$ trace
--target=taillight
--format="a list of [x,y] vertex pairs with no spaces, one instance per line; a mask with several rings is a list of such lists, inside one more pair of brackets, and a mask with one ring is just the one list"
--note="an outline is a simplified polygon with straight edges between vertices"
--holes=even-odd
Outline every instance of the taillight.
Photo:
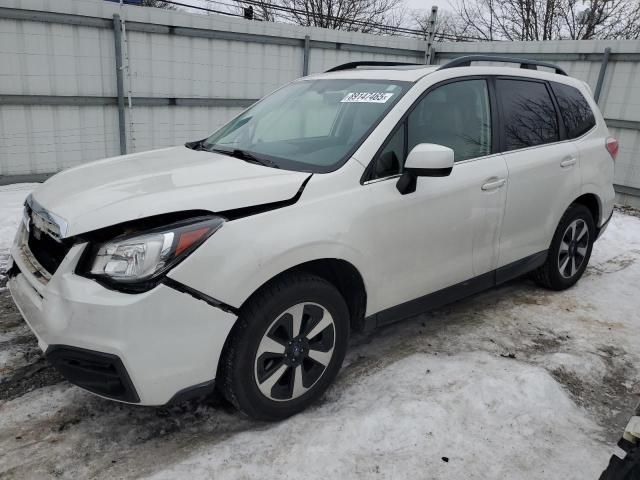
[[617,139],[612,137],[608,137],[606,141],[606,148],[609,153],[614,161],[615,161],[618,154],[619,148],[619,143]]

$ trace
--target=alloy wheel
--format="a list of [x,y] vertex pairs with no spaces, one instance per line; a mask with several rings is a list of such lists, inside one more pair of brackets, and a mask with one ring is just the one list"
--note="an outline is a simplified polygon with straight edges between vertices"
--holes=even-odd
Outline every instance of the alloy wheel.
[[589,230],[585,221],[579,218],[570,223],[563,235],[559,249],[558,260],[558,266],[560,274],[563,278],[572,278],[580,269],[585,260],[587,254],[589,243]]
[[335,326],[333,318],[327,309],[316,303],[306,302],[294,305],[278,316],[266,331],[257,349],[254,372],[257,385],[263,395],[274,401],[287,401],[295,399],[303,395],[318,382],[326,370],[332,358],[335,344]]

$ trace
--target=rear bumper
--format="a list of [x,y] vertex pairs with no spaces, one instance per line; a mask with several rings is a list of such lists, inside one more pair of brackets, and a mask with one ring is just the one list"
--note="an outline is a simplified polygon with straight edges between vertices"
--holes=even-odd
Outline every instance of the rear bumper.
[[211,390],[224,344],[237,316],[162,284],[150,291],[138,294],[128,294],[108,289],[91,280],[76,275],[72,272],[84,247],[76,244],[71,250],[52,278],[46,283],[37,279],[17,251],[11,253],[15,263],[8,285],[15,303],[38,340],[40,348],[65,377],[73,383],[95,394],[120,401],[145,405],[164,405],[176,397],[181,399],[194,391]]
[[611,210],[611,212],[609,216],[597,230],[597,232],[596,239],[601,237],[602,235],[606,230],[608,226],[613,215],[614,210]]

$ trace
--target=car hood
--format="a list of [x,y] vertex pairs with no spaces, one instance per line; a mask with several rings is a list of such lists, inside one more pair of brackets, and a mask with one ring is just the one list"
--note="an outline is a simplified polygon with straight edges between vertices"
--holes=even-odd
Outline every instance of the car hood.
[[33,192],[31,200],[63,224],[61,236],[67,237],[128,221],[160,214],[191,210],[203,210],[218,212],[290,199],[296,195],[309,173],[282,170],[249,163],[233,157],[204,151],[195,151],[185,147],[173,147],[111,158],[90,163],[64,171],[50,178]]

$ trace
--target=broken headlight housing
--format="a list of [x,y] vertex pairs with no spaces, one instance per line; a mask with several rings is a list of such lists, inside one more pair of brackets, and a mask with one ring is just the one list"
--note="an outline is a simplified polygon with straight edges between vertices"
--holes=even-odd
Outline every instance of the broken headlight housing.
[[144,291],[156,285],[158,280],[170,269],[179,263],[191,253],[222,226],[225,219],[215,216],[185,220],[143,232],[125,233],[105,242],[93,244],[89,255],[84,259],[82,268],[84,275],[120,289],[136,291]]

